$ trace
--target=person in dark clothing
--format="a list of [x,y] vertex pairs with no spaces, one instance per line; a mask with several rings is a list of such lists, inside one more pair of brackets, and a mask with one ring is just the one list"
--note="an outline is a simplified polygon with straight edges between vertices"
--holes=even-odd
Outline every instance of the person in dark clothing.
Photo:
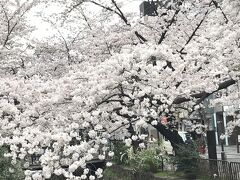
[[190,136],[189,135],[187,136],[186,137],[185,145],[186,144],[192,145],[193,143],[193,141],[192,141]]

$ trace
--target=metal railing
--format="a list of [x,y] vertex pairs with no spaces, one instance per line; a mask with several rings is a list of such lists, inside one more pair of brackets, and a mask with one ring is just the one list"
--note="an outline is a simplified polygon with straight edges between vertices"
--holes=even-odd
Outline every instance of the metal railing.
[[[30,156],[27,156],[25,159],[27,163],[28,161],[29,166],[27,167],[23,167],[23,170],[31,170],[33,171],[42,170],[42,165],[41,167],[40,159],[41,155],[39,154],[34,154]],[[87,166],[92,167],[88,169],[92,170],[90,169],[92,169],[96,170],[99,165],[100,163],[102,167],[109,159],[110,158],[106,155],[105,154],[105,158],[104,160],[100,160],[98,157],[98,154],[95,154],[94,158],[92,160],[86,161]],[[61,165],[61,167],[65,169],[68,168],[68,165]]]
[[240,163],[235,162],[231,162],[230,164],[231,174],[232,180],[240,180]]
[[240,180],[240,163],[236,162],[231,162],[219,160],[211,159],[200,159],[199,162],[199,173],[203,175],[208,175],[206,176],[212,177],[219,180]]

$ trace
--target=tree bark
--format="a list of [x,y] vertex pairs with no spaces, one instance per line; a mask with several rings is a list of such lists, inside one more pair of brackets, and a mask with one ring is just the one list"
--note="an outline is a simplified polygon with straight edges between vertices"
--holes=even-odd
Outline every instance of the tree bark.
[[178,131],[174,129],[174,130],[169,129],[168,127],[160,123],[156,124],[158,125],[151,125],[159,132],[168,140],[169,140],[173,148],[176,149],[178,148],[178,145],[184,144],[184,142],[182,138],[178,133]]

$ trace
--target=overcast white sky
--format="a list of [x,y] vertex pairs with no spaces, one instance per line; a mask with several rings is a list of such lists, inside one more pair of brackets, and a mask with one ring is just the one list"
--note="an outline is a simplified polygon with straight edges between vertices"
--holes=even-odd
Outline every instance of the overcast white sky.
[[[55,31],[54,31],[50,24],[45,22],[41,20],[41,18],[36,16],[37,13],[43,10],[47,16],[49,14],[50,16],[53,12],[56,13],[57,13],[61,11],[60,7],[56,6],[48,6],[47,8],[45,7],[38,6],[34,8],[33,8],[30,14],[29,15],[29,20],[32,25],[36,26],[36,30],[32,33],[32,36],[36,38],[40,39],[57,32]],[[139,10],[139,6],[143,0],[117,0],[118,3],[121,2],[124,4],[122,8],[121,9],[123,12],[128,13],[128,12],[135,13],[136,13],[138,17],[140,13]],[[96,8],[92,8],[95,6],[93,6],[91,7],[94,13],[96,13],[97,6]]]

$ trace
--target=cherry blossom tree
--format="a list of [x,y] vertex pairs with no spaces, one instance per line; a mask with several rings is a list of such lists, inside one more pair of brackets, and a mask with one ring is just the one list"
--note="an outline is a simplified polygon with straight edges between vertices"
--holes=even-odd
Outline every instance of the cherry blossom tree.
[[29,35],[33,30],[33,26],[29,25],[28,22],[27,15],[33,7],[37,5],[38,1],[33,0],[33,1],[28,0],[24,1],[18,0],[14,1],[10,0],[4,0],[0,2],[0,15],[1,19],[0,28],[1,32],[0,37],[0,51],[1,63],[0,61],[1,66],[0,70],[1,74],[17,74],[18,70],[24,68],[28,61],[29,52],[32,49],[30,44]]
[[[180,74],[184,74],[188,69],[195,68],[195,75],[191,74],[189,77],[194,81],[200,77],[202,73],[207,75],[207,72],[211,72],[213,76],[211,79],[205,79],[208,83],[206,87],[210,89],[202,89],[191,92],[190,88],[185,87],[187,91],[186,96],[190,96],[190,98],[183,97],[179,98],[179,97],[174,101],[177,105],[187,101],[191,101],[191,98],[199,99],[194,103],[190,103],[191,106],[198,107],[199,104],[210,95],[217,91],[218,91],[236,83],[235,79],[239,76],[236,67],[238,67],[238,61],[232,57],[232,52],[237,53],[239,52],[237,48],[236,40],[238,36],[232,26],[236,20],[238,6],[235,6],[236,11],[233,17],[228,10],[233,8],[232,4],[236,2],[229,3],[226,1],[219,2],[215,1],[206,1],[202,2],[198,1],[194,2],[186,1],[178,1],[177,4],[173,4],[171,9],[160,9],[157,17],[152,18],[147,22],[141,22],[134,26],[134,33],[140,41],[140,43],[153,42],[157,44],[165,44],[170,46],[174,54],[180,54],[181,58],[189,64]],[[112,1],[108,4],[98,1],[92,1],[90,2],[118,16],[127,27],[132,27],[131,23],[121,10],[120,7],[116,1]],[[167,60],[167,65],[165,66],[173,71],[175,71],[172,65],[172,62]],[[229,46],[230,50],[221,44],[221,42],[228,42],[234,46]],[[73,5],[71,11],[84,3],[82,1]],[[232,70],[234,71],[235,77],[232,78]],[[152,58],[154,63],[156,58],[154,55]],[[190,107],[190,111],[194,110],[196,108]],[[177,85],[181,85],[182,81],[179,81]],[[212,67],[217,65],[219,69],[214,68]],[[231,33],[226,29],[232,29]],[[222,36],[227,33],[230,34],[227,36]],[[231,59],[226,60],[227,56]],[[216,65],[211,65],[212,62]],[[215,32],[213,34],[208,32]],[[215,30],[221,28],[221,30]],[[190,83],[189,86],[193,83]]]
[[[58,32],[58,41],[52,41],[49,45],[37,43],[35,54],[31,57],[36,64],[28,71],[24,70],[25,76],[3,76],[0,80],[0,114],[1,118],[0,131],[1,138],[0,144],[9,146],[10,152],[5,155],[12,158],[14,164],[18,158],[24,160],[27,155],[40,154],[41,171],[37,172],[26,171],[26,179],[45,179],[50,178],[52,174],[63,175],[69,179],[102,178],[102,169],[97,169],[94,176],[89,174],[86,163],[94,158],[105,159],[106,155],[113,156],[112,151],[108,152],[108,140],[114,136],[124,141],[127,146],[135,145],[135,142],[143,141],[146,136],[137,134],[136,129],[150,125],[154,127],[169,140],[174,148],[184,143],[182,139],[174,128],[175,123],[172,119],[176,112],[186,111],[190,114],[201,107],[204,100],[212,94],[226,89],[233,94],[239,94],[238,86],[240,73],[239,68],[239,17],[240,6],[238,0],[208,1],[179,1],[177,5],[169,9],[159,8],[156,17],[149,17],[147,21],[139,20],[136,24],[130,21],[131,16],[125,15],[117,1],[112,0],[108,3],[100,1],[74,1],[70,4],[63,3],[67,10],[61,16],[66,24],[52,22]],[[85,14],[89,3],[102,9],[101,14],[109,24],[99,24]],[[59,70],[59,75],[39,73],[38,65],[53,72],[57,66],[52,62],[58,62],[64,68]],[[75,30],[68,36],[66,32],[71,32],[70,24],[74,25],[81,16],[83,24]],[[82,176],[76,178],[73,172],[79,168],[84,169]],[[161,116],[168,116],[168,124],[161,124]],[[75,18],[74,10],[80,10],[81,14]],[[114,22],[109,20],[114,17],[119,19]],[[144,144],[140,143],[140,148],[144,148]],[[27,79],[25,74],[31,74]],[[77,37],[75,42],[73,37]],[[25,167],[29,167],[26,162]]]

